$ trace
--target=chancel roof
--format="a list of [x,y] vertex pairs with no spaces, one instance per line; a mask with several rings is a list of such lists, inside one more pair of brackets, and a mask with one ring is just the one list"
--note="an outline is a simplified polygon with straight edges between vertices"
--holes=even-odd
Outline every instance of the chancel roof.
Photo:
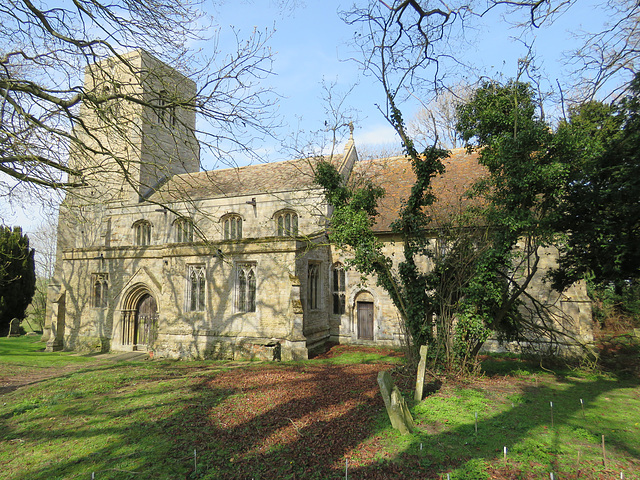
[[[390,226],[398,217],[398,213],[403,203],[408,197],[416,178],[409,160],[405,157],[385,158],[356,162],[351,180],[356,181],[362,178],[366,178],[385,189],[386,195],[379,201],[378,210],[378,215],[374,229],[379,232],[387,232],[391,230]],[[437,227],[443,220],[458,212],[471,202],[465,194],[475,182],[487,175],[486,169],[478,163],[478,153],[468,154],[465,149],[454,149],[450,156],[443,161],[445,168],[445,173],[432,179],[432,190],[436,198],[436,203],[428,209],[428,213],[432,220],[433,227]]]

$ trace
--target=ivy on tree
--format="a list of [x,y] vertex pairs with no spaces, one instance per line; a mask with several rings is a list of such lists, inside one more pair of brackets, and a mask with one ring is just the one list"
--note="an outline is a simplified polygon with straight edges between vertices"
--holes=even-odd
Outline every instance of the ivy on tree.
[[[376,274],[377,283],[389,293],[415,346],[427,344],[434,364],[448,371],[468,371],[474,367],[479,350],[493,330],[501,339],[517,339],[531,332],[553,336],[553,319],[546,307],[528,293],[527,288],[539,271],[540,249],[556,242],[557,203],[561,195],[566,168],[551,152],[553,136],[548,127],[536,113],[535,92],[526,84],[514,81],[505,85],[489,82],[482,84],[469,101],[458,109],[458,128],[470,149],[479,148],[479,162],[487,168],[488,176],[475,187],[474,196],[482,199],[458,217],[451,217],[445,225],[431,225],[427,212],[436,200],[431,189],[431,180],[444,172],[442,161],[450,153],[434,146],[419,154],[404,129],[400,112],[394,108],[391,121],[402,140],[416,180],[391,230],[401,238],[403,249],[402,259],[395,268],[372,231],[375,203],[383,192],[370,183],[357,188],[343,185],[340,176],[329,163],[319,165],[316,180],[326,191],[327,200],[334,206],[330,233],[332,241],[354,254],[351,263],[363,274]],[[523,304],[530,305],[537,315],[523,315]],[[428,272],[424,270],[425,259],[429,259],[432,267]]]
[[[406,155],[412,166],[416,179],[409,196],[398,214],[398,219],[391,225],[392,231],[400,237],[403,250],[402,260],[394,267],[394,262],[383,250],[383,245],[373,231],[377,202],[384,194],[384,190],[368,180],[360,185],[345,185],[340,175],[329,162],[320,162],[316,172],[316,182],[325,189],[327,199],[334,208],[331,219],[330,236],[331,241],[347,250],[352,255],[348,262],[364,275],[374,274],[378,285],[386,290],[398,310],[406,330],[414,346],[431,345],[431,356],[434,363],[447,369],[460,367],[466,369],[470,364],[457,361],[466,357],[471,360],[477,352],[476,341],[468,341],[473,334],[470,328],[467,336],[454,337],[453,323],[457,301],[461,296],[461,289],[467,282],[442,282],[444,276],[451,273],[454,264],[452,260],[464,250],[462,241],[452,241],[447,261],[437,264],[442,267],[429,272],[424,269],[424,259],[429,258],[435,261],[438,257],[432,236],[428,233],[431,226],[427,210],[436,200],[431,189],[431,182],[434,177],[444,172],[442,161],[450,152],[433,146],[419,153],[406,133],[400,112],[394,108],[390,120],[403,139]],[[464,344],[462,355],[456,347]],[[473,346],[475,353],[469,352],[468,345]],[[486,338],[484,330],[482,336],[481,344]],[[466,242],[467,247],[472,243]]]
[[[476,91],[470,102],[458,108],[458,130],[470,149],[478,149],[480,163],[487,168],[489,175],[476,188],[476,194],[482,195],[486,203],[483,214],[491,230],[491,247],[479,262],[473,295],[478,297],[477,307],[485,310],[485,320],[490,328],[506,338],[519,338],[526,330],[549,334],[553,332],[552,322],[542,305],[528,294],[527,288],[539,271],[540,249],[555,245],[560,237],[556,228],[558,216],[557,206],[562,196],[567,169],[554,153],[553,145],[554,137],[553,132],[537,112],[538,102],[535,92],[528,84],[513,80],[504,85],[492,81],[484,82]],[[522,315],[520,307],[524,301],[534,304],[538,318],[534,321]]]

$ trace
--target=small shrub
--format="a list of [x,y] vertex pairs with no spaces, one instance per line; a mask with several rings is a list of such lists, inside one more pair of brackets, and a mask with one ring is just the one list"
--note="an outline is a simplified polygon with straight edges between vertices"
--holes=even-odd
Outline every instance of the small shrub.
[[573,429],[573,434],[575,437],[586,441],[591,442],[597,443],[599,439],[598,436],[581,427],[577,427]]
[[629,282],[622,285],[605,284],[605,285],[594,283],[593,279],[587,279],[587,285],[588,293],[593,301],[593,314],[594,318],[603,329],[616,332],[626,331],[640,326],[640,283],[636,282]]

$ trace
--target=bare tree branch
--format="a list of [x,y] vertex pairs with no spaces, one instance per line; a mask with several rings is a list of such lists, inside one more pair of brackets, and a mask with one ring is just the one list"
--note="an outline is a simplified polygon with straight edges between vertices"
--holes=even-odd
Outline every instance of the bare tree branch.
[[[99,0],[64,0],[51,7],[33,0],[9,0],[0,7],[0,196],[14,196],[17,190],[46,196],[41,187],[65,190],[75,185],[90,173],[95,175],[100,167],[88,170],[87,165],[71,165],[70,154],[109,158],[127,179],[131,180],[129,160],[124,152],[140,127],[121,117],[120,113],[134,105],[155,111],[159,119],[181,110],[194,112],[198,117],[198,129],[193,131],[209,161],[233,164],[237,151],[255,157],[254,139],[272,135],[274,117],[269,113],[275,97],[258,83],[271,73],[271,53],[268,48],[269,32],[256,31],[247,39],[237,38],[237,49],[226,54],[218,50],[216,40],[211,38],[213,47],[207,55],[188,53],[189,43],[208,39],[199,0],[178,1],[174,0],[117,0],[105,3]],[[199,86],[193,97],[183,98],[159,77],[152,80],[155,91],[141,95],[133,86],[143,76],[152,74],[131,63],[125,52],[142,49],[183,72]],[[97,123],[80,112],[94,111]],[[131,185],[142,192],[154,185]],[[127,72],[113,70],[124,67]],[[109,141],[104,140],[107,129]]]

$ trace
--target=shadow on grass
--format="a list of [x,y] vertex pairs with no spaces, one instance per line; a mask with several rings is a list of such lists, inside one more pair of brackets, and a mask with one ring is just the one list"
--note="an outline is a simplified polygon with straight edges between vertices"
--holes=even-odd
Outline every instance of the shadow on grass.
[[[167,365],[162,372],[152,368],[148,375],[136,374],[129,365],[117,365],[99,370],[90,369],[75,373],[66,379],[50,379],[38,386],[38,391],[55,390],[58,400],[43,401],[30,410],[17,405],[1,419],[5,442],[17,445],[16,454],[20,455],[20,446],[47,445],[47,451],[59,449],[59,455],[52,454],[47,461],[22,456],[20,471],[8,471],[11,479],[37,479],[74,478],[96,472],[96,478],[136,478],[140,475],[152,478],[336,478],[336,465],[371,434],[382,407],[375,379],[380,365],[320,365],[254,367],[213,375],[207,370],[180,369],[180,365]],[[109,372],[109,380],[87,384],[86,377]],[[193,465],[194,449],[200,466],[196,472]],[[69,396],[61,395],[60,384],[69,392]],[[74,385],[86,385],[80,390],[74,390]],[[262,398],[258,403],[246,399]]]
[[[562,390],[543,385],[524,386],[519,394],[513,396],[514,404],[503,413],[491,414],[491,405],[487,405],[487,411],[480,410],[477,437],[475,432],[473,407],[467,410],[468,422],[433,434],[427,433],[429,424],[418,425],[424,430],[408,438],[396,437],[405,444],[399,457],[406,466],[412,469],[406,478],[412,478],[410,474],[419,474],[435,466],[441,471],[453,470],[475,460],[483,460],[490,463],[502,459],[504,446],[520,459],[531,464],[523,470],[540,468],[546,476],[533,478],[548,478],[549,472],[568,472],[577,460],[572,457],[568,462],[560,461],[569,449],[569,445],[563,443],[568,436],[580,432],[585,441],[585,448],[599,446],[601,434],[607,433],[608,448],[615,448],[617,457],[640,459],[640,451],[637,444],[632,444],[620,434],[630,425],[607,416],[607,412],[598,415],[590,413],[591,405],[614,390],[625,387],[636,388],[638,382],[628,382],[625,386],[616,380],[606,380],[601,378],[590,381],[567,379]],[[358,478],[367,478],[366,474],[370,468],[357,471]],[[627,466],[627,472],[635,472],[640,464],[635,462],[634,466]],[[586,414],[583,419],[579,399],[583,400]],[[553,405],[554,426],[551,426],[551,401]],[[462,474],[451,479],[472,478]]]
[[[474,460],[491,461],[500,456],[504,446],[520,444],[537,451],[536,462],[546,458],[551,469],[562,447],[557,429],[548,428],[546,440],[536,445],[526,445],[530,432],[549,425],[549,401],[554,401],[556,427],[580,429],[595,438],[599,429],[607,429],[611,446],[633,458],[640,458],[638,447],[612,432],[623,427],[618,420],[591,415],[590,406],[613,390],[638,387],[637,382],[621,382],[599,378],[591,380],[567,379],[562,389],[540,384],[525,385],[509,410],[491,415],[482,415],[478,427],[481,442],[475,435],[472,411],[467,423],[435,433],[426,433],[427,425],[418,425],[423,430],[405,437],[390,433],[376,381],[377,371],[390,365],[337,365],[320,364],[251,366],[223,372],[221,365],[138,362],[78,371],[60,379],[50,379],[37,386],[39,395],[51,390],[58,398],[43,399],[37,407],[21,411],[18,405],[0,419],[3,442],[12,446],[19,457],[20,470],[5,470],[0,477],[21,480],[67,478],[89,478],[94,471],[97,479],[126,479],[143,478],[166,479],[344,479],[345,460],[350,460],[349,478],[368,479],[436,478],[443,469],[460,467]],[[397,443],[394,451],[381,450],[381,435]],[[41,448],[44,459],[20,450]],[[587,421],[582,420],[578,397],[584,400]]]

